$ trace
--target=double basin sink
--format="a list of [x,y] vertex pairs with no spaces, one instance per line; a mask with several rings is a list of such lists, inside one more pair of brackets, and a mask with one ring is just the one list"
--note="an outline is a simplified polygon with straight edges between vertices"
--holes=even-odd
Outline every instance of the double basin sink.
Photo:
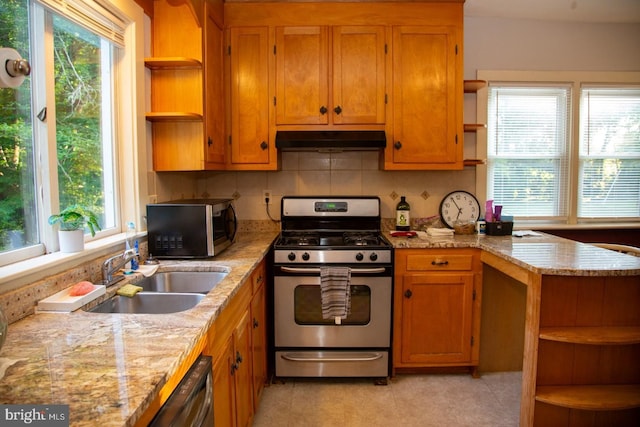
[[131,297],[116,295],[87,311],[97,313],[121,313],[154,314],[174,313],[187,310],[196,306],[228,273],[224,271],[192,272],[180,271],[176,272],[161,272],[145,278],[134,284],[144,289]]

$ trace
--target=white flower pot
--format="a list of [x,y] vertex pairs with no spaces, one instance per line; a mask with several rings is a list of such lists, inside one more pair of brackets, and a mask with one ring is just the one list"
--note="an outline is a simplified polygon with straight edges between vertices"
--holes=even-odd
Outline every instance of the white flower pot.
[[60,247],[60,251],[64,253],[80,252],[80,251],[84,250],[84,232],[83,228],[78,230],[73,230],[69,231],[65,230],[58,230],[59,241]]

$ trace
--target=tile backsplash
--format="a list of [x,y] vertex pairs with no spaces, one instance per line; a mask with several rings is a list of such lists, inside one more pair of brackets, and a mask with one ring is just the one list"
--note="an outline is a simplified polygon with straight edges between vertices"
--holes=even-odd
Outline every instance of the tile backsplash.
[[[160,202],[174,199],[189,198],[222,197],[235,198],[235,207],[240,220],[269,220],[269,216],[279,220],[281,197],[288,195],[371,195],[380,196],[383,218],[395,218],[395,208],[401,196],[405,195],[411,206],[412,217],[429,217],[437,214],[441,200],[450,191],[462,189],[473,193],[475,189],[475,168],[466,168],[460,171],[384,171],[379,169],[379,153],[370,151],[353,151],[341,153],[287,152],[282,153],[281,170],[264,172],[236,172],[232,171],[210,172],[158,173],[150,183],[149,194],[157,194]],[[263,190],[270,190],[272,195],[268,209],[263,200]]]
[[[282,153],[281,170],[264,172],[236,172],[232,171],[210,172],[151,173],[148,194],[155,194],[159,202],[184,198],[234,198],[240,231],[279,231],[280,201],[284,195],[373,195],[381,197],[383,229],[392,228],[396,206],[401,196],[405,196],[411,207],[412,218],[424,218],[437,215],[441,199],[451,191],[460,189],[475,192],[475,168],[466,168],[460,171],[384,171],[379,169],[379,156],[377,152],[355,151],[342,153],[290,152]],[[63,273],[45,278],[31,285],[0,295],[0,305],[11,323],[34,312],[35,302],[55,293],[80,280],[100,281],[100,263],[105,259],[99,259]],[[264,205],[263,190],[269,190],[272,196],[268,206]]]
[[[106,259],[115,254],[113,253],[95,259],[59,273],[44,277],[28,285],[0,294],[0,307],[8,319],[9,323],[12,323],[34,313],[37,302],[66,288],[82,280],[86,280],[96,283],[100,283],[102,279],[102,264]],[[145,259],[148,252],[148,247],[145,239],[140,239],[140,248],[141,262]]]

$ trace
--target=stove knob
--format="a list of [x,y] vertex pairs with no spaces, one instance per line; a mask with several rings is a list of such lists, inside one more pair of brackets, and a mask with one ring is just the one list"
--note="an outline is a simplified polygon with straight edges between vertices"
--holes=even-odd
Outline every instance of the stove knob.
[[378,255],[374,252],[372,253],[371,253],[369,258],[370,258],[371,261],[376,261],[378,257]]
[[309,253],[305,252],[302,256],[302,258],[304,261],[308,261],[310,258],[310,257]]
[[288,259],[291,261],[294,261],[296,257],[295,253],[294,252],[290,252],[288,255]]
[[362,261],[364,259],[364,255],[362,253],[358,253],[356,256],[356,260],[358,261]]

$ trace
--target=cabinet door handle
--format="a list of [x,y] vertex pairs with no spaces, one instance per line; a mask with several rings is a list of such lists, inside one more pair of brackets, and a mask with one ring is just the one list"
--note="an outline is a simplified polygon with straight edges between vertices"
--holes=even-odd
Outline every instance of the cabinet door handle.
[[237,364],[242,363],[243,359],[240,353],[238,351],[236,354],[236,362],[239,363]]
[[400,141],[396,141],[394,144],[394,148],[398,150],[402,147],[402,143]]
[[448,265],[448,261],[447,260],[443,260],[437,259],[431,262],[432,265],[437,266],[443,266]]
[[235,363],[234,362],[231,366],[230,374],[233,376],[235,372],[238,368],[238,365]]
[[262,150],[266,150],[268,148],[268,144],[264,141],[262,141],[260,145],[260,147]]
[[328,110],[325,106],[321,106],[320,110],[319,111],[322,115],[326,114]]
[[339,105],[334,108],[334,112],[338,115],[340,115],[342,111],[342,109]]
[[255,329],[259,327],[259,323],[257,319],[254,318],[253,321],[253,328]]
[[211,138],[211,137],[208,137],[207,143],[210,148],[213,144],[213,142]]
[[412,296],[412,291],[410,290],[406,290],[404,294],[405,298],[411,298]]

